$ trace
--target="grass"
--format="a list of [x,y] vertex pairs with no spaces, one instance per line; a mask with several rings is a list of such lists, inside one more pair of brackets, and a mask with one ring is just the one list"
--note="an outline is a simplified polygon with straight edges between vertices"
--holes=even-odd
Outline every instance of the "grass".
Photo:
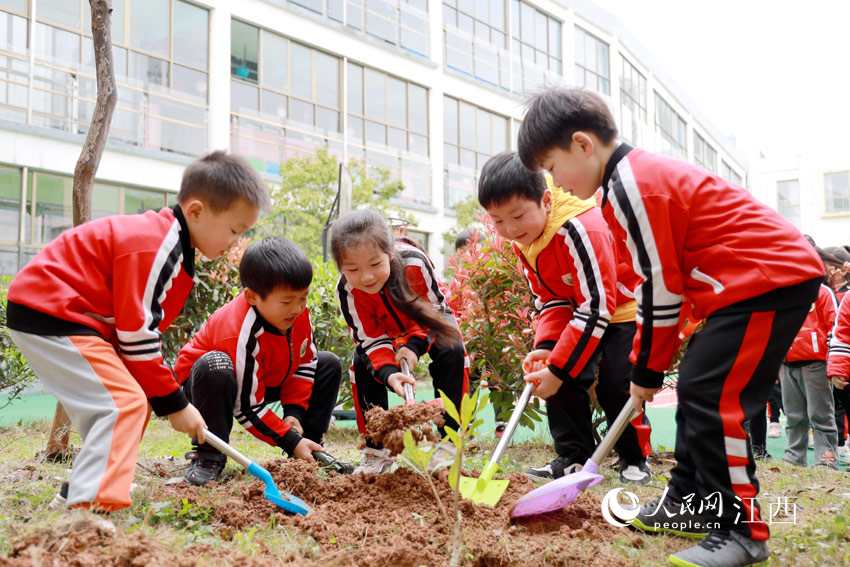
[[[176,551],[191,545],[209,545],[211,558],[209,565],[231,565],[228,555],[275,557],[282,564],[299,559],[325,560],[316,541],[292,529],[271,525],[234,531],[220,530],[214,525],[209,507],[184,501],[154,501],[154,488],[167,478],[181,476],[185,469],[184,453],[189,450],[188,438],[171,430],[165,420],[153,419],[149,425],[141,447],[135,481],[140,485],[131,508],[111,515],[117,527],[128,532],[140,531]],[[801,469],[778,463],[759,468],[761,513],[766,517],[777,511],[771,523],[771,564],[804,567],[850,565],[850,473],[815,468]],[[48,511],[46,506],[67,474],[66,465],[38,461],[36,454],[45,447],[50,423],[43,421],[0,429],[0,565],[22,532],[45,529],[65,513]],[[568,548],[573,559],[601,552],[621,564],[663,565],[668,554],[692,543],[669,536],[643,536],[638,547],[625,529],[623,538],[594,542],[593,548]],[[518,471],[548,461],[553,455],[550,447],[538,441],[510,447],[506,453],[512,468]],[[325,443],[329,451],[345,460],[356,461],[359,455],[356,430],[333,427]],[[280,451],[257,440],[235,425],[231,443],[255,461],[264,462],[279,456]],[[666,484],[671,464],[669,454],[661,454],[663,463],[653,466],[655,474],[651,484],[629,488],[643,503],[659,495]],[[480,470],[487,463],[494,442],[480,439],[472,448],[463,468]],[[608,481],[587,491],[598,501],[616,485],[613,471],[608,467],[603,469]],[[565,551],[555,531],[547,554],[554,564],[563,564]],[[510,529],[498,541],[501,546],[512,547]],[[240,468],[230,461],[226,473],[233,476]],[[81,445],[75,434],[71,444]],[[787,509],[777,505],[788,502]]]

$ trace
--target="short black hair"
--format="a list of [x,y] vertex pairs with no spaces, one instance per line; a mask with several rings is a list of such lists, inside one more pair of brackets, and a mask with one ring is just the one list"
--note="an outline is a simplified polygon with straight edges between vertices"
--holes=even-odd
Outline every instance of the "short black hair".
[[555,147],[569,151],[573,134],[578,131],[593,133],[605,144],[610,144],[617,138],[618,132],[616,122],[605,100],[598,94],[583,88],[556,86],[530,96],[526,103],[526,114],[520,126],[518,134],[518,153],[523,164],[532,171],[539,170],[539,161]]
[[194,197],[203,200],[213,213],[220,213],[230,208],[238,199],[242,199],[259,209],[266,210],[270,209],[270,199],[268,187],[259,174],[245,158],[222,151],[215,151],[196,160],[187,166],[182,178],[180,190],[177,196],[177,202],[183,204]]
[[311,263],[301,248],[288,238],[277,236],[269,236],[249,246],[244,253],[239,266],[240,280],[243,286],[255,292],[263,299],[278,288],[297,291],[308,288],[312,282],[313,270]]
[[455,241],[455,250],[457,251],[462,247],[467,245],[472,237],[472,235],[469,229],[463,228],[458,234]]
[[520,160],[517,153],[513,151],[505,151],[490,158],[483,167],[480,176],[478,186],[478,202],[485,209],[506,203],[514,196],[532,201],[539,204],[548,188],[546,180],[543,174],[539,172],[533,172],[526,168]]

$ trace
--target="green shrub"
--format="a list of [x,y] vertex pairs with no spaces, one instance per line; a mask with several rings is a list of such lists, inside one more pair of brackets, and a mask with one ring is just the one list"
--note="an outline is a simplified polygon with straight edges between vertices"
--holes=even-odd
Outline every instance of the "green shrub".
[[354,346],[336,299],[335,289],[339,276],[336,266],[331,262],[326,263],[317,259],[312,261],[314,270],[308,301],[314,335],[314,339],[318,349],[332,352],[338,356],[342,362],[343,368],[343,373],[340,390],[339,401],[348,405],[351,399],[351,389],[348,377],[348,371]]
[[2,358],[0,358],[0,397],[6,397],[0,408],[3,408],[19,397],[21,393],[35,382],[36,377],[21,353],[10,337],[9,330],[6,326],[6,311],[8,286],[11,281],[11,276],[3,276],[0,282],[0,351],[2,351]]

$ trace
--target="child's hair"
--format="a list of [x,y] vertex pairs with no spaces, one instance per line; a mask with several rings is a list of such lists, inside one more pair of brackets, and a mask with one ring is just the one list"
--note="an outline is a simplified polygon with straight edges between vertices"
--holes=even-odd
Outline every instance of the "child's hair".
[[277,236],[269,236],[249,246],[245,251],[239,265],[240,280],[243,286],[255,292],[263,299],[278,288],[296,291],[308,288],[312,282],[313,270],[311,263],[301,248],[288,238]]
[[470,240],[472,239],[472,234],[469,229],[463,228],[458,234],[455,241],[455,252],[468,245]]
[[223,212],[239,199],[243,199],[255,207],[265,210],[270,207],[269,189],[258,173],[244,158],[221,151],[215,151],[196,160],[187,166],[182,178],[181,187],[177,197],[177,202],[182,204],[193,198],[201,199],[215,213]]
[[400,311],[424,328],[429,329],[437,344],[446,345],[459,342],[461,338],[456,327],[443,317],[433,304],[412,292],[406,276],[403,260],[394,250],[395,239],[387,222],[378,212],[371,210],[356,210],[343,215],[334,223],[331,233],[331,250],[336,265],[341,268],[347,250],[362,244],[370,243],[390,257],[390,275],[386,285],[387,291],[391,299]]
[[490,158],[483,166],[478,185],[478,201],[484,209],[505,204],[514,196],[538,203],[542,200],[548,187],[543,173],[529,171],[520,160],[516,152],[510,151],[505,151]]
[[569,151],[573,134],[578,131],[593,133],[606,145],[611,143],[617,138],[618,132],[615,120],[604,99],[596,93],[582,88],[558,86],[549,88],[533,95],[526,102],[526,114],[520,126],[518,134],[518,153],[523,164],[532,171],[539,170],[539,161],[555,147]]

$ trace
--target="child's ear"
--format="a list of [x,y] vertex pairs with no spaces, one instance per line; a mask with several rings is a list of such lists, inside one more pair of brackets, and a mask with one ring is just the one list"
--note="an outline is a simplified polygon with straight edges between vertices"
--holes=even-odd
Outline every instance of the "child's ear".
[[576,131],[572,137],[572,142],[577,145],[577,146],[586,157],[590,157],[593,155],[595,148],[593,139],[586,133],[581,131]]
[[545,191],[541,200],[541,204],[542,204],[547,213],[551,210],[553,196],[552,194],[552,190],[547,188],[547,190]]
[[245,288],[245,297],[250,305],[256,305],[258,301],[259,297],[257,293],[249,288]]
[[196,221],[205,207],[203,201],[196,199],[191,199],[188,203],[181,205],[185,218],[188,220]]

